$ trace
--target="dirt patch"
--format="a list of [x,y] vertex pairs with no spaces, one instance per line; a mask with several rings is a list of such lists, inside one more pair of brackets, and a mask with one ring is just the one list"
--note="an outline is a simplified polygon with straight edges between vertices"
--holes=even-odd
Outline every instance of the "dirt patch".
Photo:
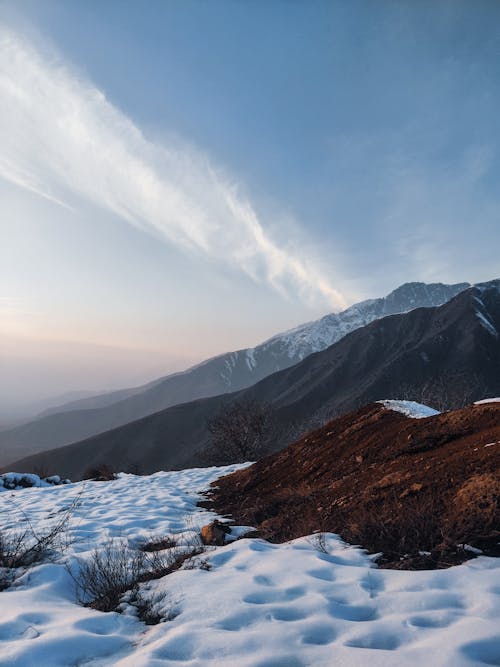
[[255,526],[265,538],[274,541],[283,541],[318,531],[336,532],[349,542],[360,544],[372,552],[385,552],[381,562],[389,566],[443,567],[467,558],[471,553],[456,545],[466,544],[480,548],[490,555],[499,555],[500,525],[500,402],[463,408],[423,419],[412,419],[377,404],[372,404],[333,421],[306,436],[282,451],[267,457],[248,468],[216,480],[206,504],[220,513],[231,516],[238,523]]

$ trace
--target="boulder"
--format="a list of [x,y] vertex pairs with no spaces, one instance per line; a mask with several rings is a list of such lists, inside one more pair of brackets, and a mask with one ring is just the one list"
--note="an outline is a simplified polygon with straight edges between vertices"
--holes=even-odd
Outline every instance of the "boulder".
[[230,527],[215,519],[213,522],[202,527],[200,531],[200,536],[203,544],[218,546],[224,545],[225,541],[225,536],[231,532]]

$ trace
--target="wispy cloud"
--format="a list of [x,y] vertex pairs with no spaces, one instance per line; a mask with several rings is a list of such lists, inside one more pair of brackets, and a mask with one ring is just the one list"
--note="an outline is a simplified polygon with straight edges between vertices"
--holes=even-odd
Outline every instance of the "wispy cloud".
[[0,176],[63,206],[76,207],[80,197],[112,212],[125,221],[169,242],[239,268],[258,281],[266,281],[281,290],[295,290],[305,299],[321,297],[333,307],[344,306],[343,297],[320,272],[318,268],[292,253],[272,239],[253,207],[238,191],[238,187],[211,164],[207,157],[191,149],[182,150],[148,141],[130,119],[108,101],[103,93],[54,56],[42,53],[10,29],[0,29]]

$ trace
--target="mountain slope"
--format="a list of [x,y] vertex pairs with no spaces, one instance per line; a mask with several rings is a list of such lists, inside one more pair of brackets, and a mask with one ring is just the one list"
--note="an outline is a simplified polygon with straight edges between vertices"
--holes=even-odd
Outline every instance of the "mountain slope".
[[[438,397],[446,390],[449,403],[458,405],[490,395],[500,395],[500,279],[467,289],[441,307],[416,309],[405,314],[387,316],[351,333],[326,350],[313,354],[294,366],[269,376],[246,390],[178,405],[75,444],[27,458],[15,464],[20,469],[31,469],[35,466],[47,466],[49,471],[76,478],[90,465],[105,461],[122,468],[136,464],[146,471],[182,467],[196,461],[196,452],[207,442],[206,419],[215,415],[224,404],[237,400],[267,401],[274,408],[276,420],[285,432],[290,423],[307,423],[316,412],[344,413],[361,405],[389,396],[420,400],[423,392],[433,390]],[[272,447],[278,449],[288,443],[276,440]]]
[[183,372],[173,374],[138,388],[123,390],[70,403],[25,424],[0,432],[0,464],[4,465],[20,457],[80,440],[119,426],[172,406],[197,399],[242,390],[275,372],[292,366],[312,353],[323,350],[351,332],[377,319],[391,314],[405,312],[417,307],[441,305],[468,287],[468,283],[449,285],[440,284],[408,283],[398,288],[385,297],[361,302],[338,314],[332,314],[274,337],[256,347],[220,355]]
[[[450,554],[460,557],[455,545],[466,543],[499,555],[500,504],[496,501],[500,493],[500,403],[487,403],[435,414],[414,403],[399,404],[387,400],[382,404],[372,404],[331,421],[282,450],[215,482],[209,507],[244,525],[253,525],[267,539],[282,541],[320,531],[336,532],[349,542],[360,544],[373,553],[383,551],[393,566],[399,567],[407,554],[428,567],[436,567],[441,557],[440,550],[446,550],[448,563]],[[410,410],[419,407],[418,418],[414,418]],[[422,550],[430,554],[428,558],[423,558]],[[421,532],[414,530],[420,524]]]

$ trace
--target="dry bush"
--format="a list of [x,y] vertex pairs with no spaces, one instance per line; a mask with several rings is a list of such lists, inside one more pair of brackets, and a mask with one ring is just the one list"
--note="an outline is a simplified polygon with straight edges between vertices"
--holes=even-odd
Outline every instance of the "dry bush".
[[160,535],[156,536],[152,536],[147,540],[139,543],[138,548],[145,552],[154,552],[161,551],[172,548],[177,546],[177,540],[171,535]]
[[[184,544],[180,544],[161,550],[147,548],[148,543],[132,548],[122,539],[113,538],[107,541],[102,548],[96,548],[87,560],[82,559],[75,573],[71,567],[67,568],[76,585],[76,598],[79,603],[101,611],[117,611],[126,593],[131,592],[130,603],[141,609],[138,613],[148,617],[150,623],[154,615],[154,609],[159,608],[158,599],[153,605],[153,598],[148,602],[139,589],[140,585],[165,576],[187,565],[202,553],[205,549],[198,540],[186,540]],[[134,600],[139,601],[136,606]]]
[[205,462],[214,465],[222,465],[256,460],[264,454],[268,443],[272,437],[275,430],[275,422],[272,409],[268,404],[251,401],[236,402],[222,408],[216,416],[207,420],[206,426],[211,436],[210,444],[200,455]]
[[476,544],[491,541],[498,541],[500,537],[500,480],[490,473],[473,475],[461,486],[453,499],[450,514],[450,518],[447,525],[447,535],[457,543]]
[[412,383],[404,381],[396,384],[392,387],[391,392],[394,398],[405,400],[412,400],[432,407],[441,412],[465,407],[488,394],[488,385],[478,374],[471,374],[466,371],[448,369],[443,372]]
[[318,532],[306,538],[306,541],[317,551],[324,554],[328,554],[326,535],[324,532]]
[[101,481],[113,481],[116,477],[116,473],[112,466],[106,463],[101,463],[94,466],[90,466],[83,474],[82,479],[86,480]]
[[166,592],[154,593],[148,595],[143,591],[138,589],[131,598],[130,603],[136,608],[137,614],[137,618],[147,625],[156,625],[160,623],[170,621],[178,616],[177,603],[170,598]]
[[424,552],[431,552],[439,548],[443,542],[442,505],[433,494],[409,496],[403,500],[395,496],[378,501],[370,501],[351,512],[342,535],[348,542],[360,544],[369,551],[374,553],[381,552],[390,560],[395,560]]
[[60,516],[43,530],[36,528],[22,509],[16,506],[19,517],[17,524],[23,524],[22,528],[8,528],[0,531],[0,590],[4,589],[10,585],[19,574],[36,565],[44,562],[57,560],[67,549],[70,543],[69,534],[69,524],[73,513],[80,501],[83,489],[69,506],[59,512]]
[[124,594],[137,586],[145,570],[146,564],[146,558],[144,553],[138,550],[132,550],[121,540],[109,539],[101,549],[94,549],[89,559],[80,561],[78,571],[75,575],[71,568],[67,568],[76,584],[76,596],[79,603],[101,611],[110,611],[115,610]]

